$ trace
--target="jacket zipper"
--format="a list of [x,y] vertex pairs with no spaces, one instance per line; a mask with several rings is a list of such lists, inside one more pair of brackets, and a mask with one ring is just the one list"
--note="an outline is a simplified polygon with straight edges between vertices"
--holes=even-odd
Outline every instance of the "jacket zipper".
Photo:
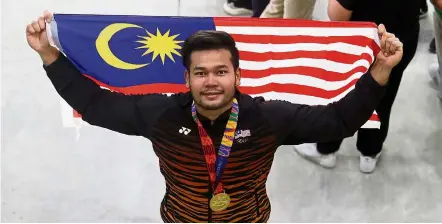
[[260,216],[259,205],[259,203],[258,196],[256,188],[254,191],[254,195],[256,204],[256,210],[257,216]]

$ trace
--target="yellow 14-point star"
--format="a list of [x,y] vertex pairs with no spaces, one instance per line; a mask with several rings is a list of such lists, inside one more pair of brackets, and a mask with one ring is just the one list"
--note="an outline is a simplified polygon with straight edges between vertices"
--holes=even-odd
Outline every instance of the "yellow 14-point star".
[[159,54],[161,60],[164,65],[166,54],[174,63],[175,61],[172,54],[177,54],[175,55],[181,56],[179,52],[175,49],[181,49],[181,46],[177,44],[184,42],[182,41],[178,41],[174,39],[180,34],[172,35],[174,36],[169,36],[170,30],[163,34],[157,29],[156,35],[152,34],[146,30],[148,36],[137,36],[144,40],[135,41],[144,45],[136,48],[137,49],[147,49],[143,54],[143,56],[153,52],[152,61],[153,62]]

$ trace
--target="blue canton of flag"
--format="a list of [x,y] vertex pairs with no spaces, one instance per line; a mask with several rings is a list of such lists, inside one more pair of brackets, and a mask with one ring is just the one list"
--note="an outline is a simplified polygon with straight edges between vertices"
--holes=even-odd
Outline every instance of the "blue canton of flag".
[[164,92],[168,85],[172,93],[177,89],[182,89],[181,85],[176,87],[172,84],[184,84],[184,69],[181,58],[181,52],[182,44],[187,37],[198,30],[205,30],[216,29],[211,18],[195,18],[191,21],[176,17],[114,16],[86,15],[77,15],[55,14],[54,21],[50,23],[52,36],[55,43],[80,70],[84,74],[106,85],[117,88],[124,87],[134,88],[151,84],[163,84],[159,89],[152,86],[154,92]]

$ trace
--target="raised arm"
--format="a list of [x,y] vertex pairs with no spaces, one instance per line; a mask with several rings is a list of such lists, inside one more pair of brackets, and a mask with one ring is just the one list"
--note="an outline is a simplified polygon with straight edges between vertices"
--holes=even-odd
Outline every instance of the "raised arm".
[[277,137],[279,144],[284,145],[294,145],[304,143],[324,142],[341,139],[351,136],[368,120],[379,103],[382,97],[390,75],[391,69],[401,60],[402,54],[402,43],[393,35],[386,32],[385,28],[382,24],[379,28],[379,32],[381,36],[381,51],[376,57],[376,61],[369,71],[360,78],[356,84],[354,89],[339,101],[323,106],[313,106],[294,104],[288,102],[278,101],[270,101],[261,104],[261,110],[267,118]]
[[351,17],[352,13],[353,9],[354,11],[355,6],[359,0],[329,0],[328,5],[327,12],[329,17],[331,21],[349,21]]
[[431,0],[431,1],[437,9],[442,10],[442,0]]
[[384,88],[375,81],[370,73],[363,75],[356,84],[354,89],[348,93],[345,97],[338,101],[325,106],[323,105],[314,106],[295,104],[283,101],[271,101],[263,103],[261,109],[271,125],[280,145],[295,145],[303,143],[326,142],[345,138],[353,135],[370,117],[383,96]]
[[167,96],[156,94],[131,96],[109,91],[102,88],[93,81],[82,75],[78,69],[62,54],[55,48],[50,46],[46,34],[45,20],[50,21],[50,14],[45,13],[45,16],[40,18],[27,26],[27,39],[29,44],[40,56],[43,62],[46,73],[56,90],[65,101],[82,115],[82,119],[91,124],[129,135],[141,135],[146,137],[150,137],[150,130],[154,123],[164,110],[166,110],[172,102]]

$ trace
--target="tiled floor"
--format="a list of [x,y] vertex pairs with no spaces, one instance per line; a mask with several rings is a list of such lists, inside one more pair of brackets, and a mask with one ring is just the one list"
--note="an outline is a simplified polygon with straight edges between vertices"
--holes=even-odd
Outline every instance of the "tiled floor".
[[[77,142],[75,130],[61,127],[59,98],[45,75],[38,57],[27,46],[24,33],[26,24],[37,17],[45,8],[53,12],[162,15],[222,16],[222,0],[181,0],[180,4],[175,0],[148,1],[130,0],[121,1],[97,0],[90,1],[82,0],[63,1],[55,0],[2,0],[2,151],[2,221],[7,222],[117,222],[161,222],[158,208],[164,192],[163,179],[159,172],[157,159],[150,148],[150,142],[144,139],[124,136],[94,127],[83,128]],[[426,17],[423,21],[418,52],[407,70],[393,110],[390,134],[385,146],[386,150],[377,170],[371,175],[361,174],[358,169],[358,159],[354,138],[346,140],[339,154],[338,166],[332,170],[325,170],[301,159],[290,147],[282,147],[277,153],[268,183],[268,191],[272,204],[271,222],[417,222],[442,221],[442,105],[436,98],[436,92],[429,87],[427,68],[436,58],[427,51],[432,34],[431,19]],[[325,19],[326,0],[319,0],[315,13],[315,19]]]

